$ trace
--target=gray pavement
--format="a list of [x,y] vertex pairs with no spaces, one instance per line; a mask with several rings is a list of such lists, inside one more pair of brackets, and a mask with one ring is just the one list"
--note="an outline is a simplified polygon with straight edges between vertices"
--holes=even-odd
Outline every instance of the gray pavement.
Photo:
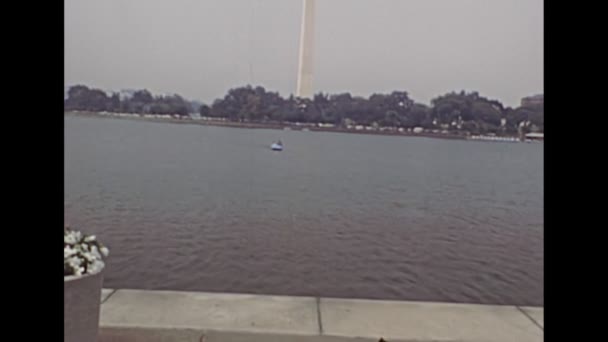
[[100,323],[100,341],[144,341],[148,342],[195,341],[200,342],[204,335],[204,341],[238,342],[243,341],[344,342],[349,341],[376,342],[381,336],[390,341],[405,341],[538,342],[543,341],[543,307],[525,307],[421,302],[275,296],[194,292],[127,290],[103,290]]

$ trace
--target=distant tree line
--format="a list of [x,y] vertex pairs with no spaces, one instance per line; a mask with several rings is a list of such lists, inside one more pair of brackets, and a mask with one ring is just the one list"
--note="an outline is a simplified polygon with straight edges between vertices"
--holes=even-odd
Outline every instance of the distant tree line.
[[120,93],[113,93],[109,95],[102,90],[89,88],[83,85],[77,85],[69,88],[64,104],[65,110],[75,110],[80,111],[130,113],[147,114],[176,115],[184,116],[188,115],[192,112],[191,103],[178,95],[160,96],[154,96],[147,90],[139,90],[134,92],[130,96],[121,98]]
[[332,124],[337,126],[360,125],[383,127],[408,128],[420,127],[432,130],[446,130],[453,133],[466,132],[477,134],[493,133],[498,134],[517,134],[520,130],[540,132],[544,132],[544,105],[539,105],[513,108],[504,106],[501,102],[481,96],[476,92],[452,92],[432,99],[430,107],[416,102],[404,91],[395,91],[389,94],[373,94],[367,98],[354,96],[348,93],[330,95],[321,93],[316,94],[312,99],[300,99],[293,96],[282,98],[278,93],[267,91],[262,87],[245,86],[229,90],[224,98],[215,100],[211,106],[201,105],[200,110],[201,116],[219,117],[234,121],[267,122],[291,122]]
[[[544,104],[513,108],[504,106],[498,101],[481,96],[476,92],[451,92],[432,99],[430,106],[415,102],[405,91],[395,91],[389,94],[374,94],[366,98],[345,93],[332,95],[319,93],[311,99],[303,99],[292,96],[284,98],[276,92],[268,91],[262,87],[245,86],[232,89],[222,98],[214,101],[210,106],[201,104],[198,111],[201,116],[220,118],[237,122],[286,123],[321,123],[344,127],[355,125],[402,128],[410,129],[420,127],[430,130],[440,130],[455,133],[513,135],[522,132],[544,132]],[[81,86],[69,88],[68,97],[65,101],[65,110],[81,110],[138,113],[188,115],[190,103],[178,95],[153,97],[147,90],[136,91],[131,98],[123,99],[116,93],[109,96],[102,91]]]

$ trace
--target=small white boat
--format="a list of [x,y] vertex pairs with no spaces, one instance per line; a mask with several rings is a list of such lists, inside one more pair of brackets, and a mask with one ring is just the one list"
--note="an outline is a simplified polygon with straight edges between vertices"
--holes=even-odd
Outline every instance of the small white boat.
[[271,149],[274,151],[281,151],[283,150],[283,146],[281,142],[277,142],[279,143],[274,143],[271,145]]

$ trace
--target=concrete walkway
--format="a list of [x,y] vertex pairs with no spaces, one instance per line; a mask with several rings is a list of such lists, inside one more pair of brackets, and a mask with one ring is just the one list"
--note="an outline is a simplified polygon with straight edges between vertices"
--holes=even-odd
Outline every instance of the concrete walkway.
[[267,341],[319,342],[378,341],[381,336],[388,341],[422,341],[521,342],[543,341],[543,308],[442,303],[322,298],[190,292],[125,290],[103,289],[100,324],[100,342],[144,341],[149,342],[191,341],[222,342]]

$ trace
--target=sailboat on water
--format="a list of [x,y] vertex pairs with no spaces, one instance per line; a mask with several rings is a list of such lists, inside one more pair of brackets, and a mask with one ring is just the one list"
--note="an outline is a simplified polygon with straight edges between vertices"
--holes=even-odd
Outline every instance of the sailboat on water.
[[281,140],[277,140],[279,141],[275,142],[271,145],[271,149],[274,151],[282,151],[283,149],[283,142],[282,144]]

